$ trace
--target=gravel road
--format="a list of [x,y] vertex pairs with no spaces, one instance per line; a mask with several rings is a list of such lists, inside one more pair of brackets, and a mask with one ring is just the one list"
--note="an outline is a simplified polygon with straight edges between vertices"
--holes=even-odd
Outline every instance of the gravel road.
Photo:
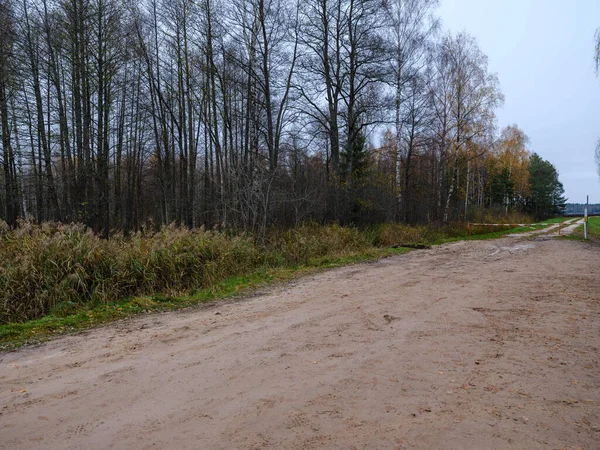
[[539,235],[490,241],[459,242],[365,264],[323,272],[248,298],[192,310],[144,316],[0,356],[0,449],[534,449],[599,449],[600,441],[600,246]]

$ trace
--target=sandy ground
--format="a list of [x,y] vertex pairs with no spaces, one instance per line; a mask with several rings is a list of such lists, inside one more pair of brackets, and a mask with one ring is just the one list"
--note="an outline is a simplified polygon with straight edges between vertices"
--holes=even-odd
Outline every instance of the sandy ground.
[[143,317],[0,356],[0,449],[563,449],[600,449],[600,247],[573,241],[556,240],[543,235],[487,241],[460,242],[379,261],[325,272],[250,298],[194,310]]

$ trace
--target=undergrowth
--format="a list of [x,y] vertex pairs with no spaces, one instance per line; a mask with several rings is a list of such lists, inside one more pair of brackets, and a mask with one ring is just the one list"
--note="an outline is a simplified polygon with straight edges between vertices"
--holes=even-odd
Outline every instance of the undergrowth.
[[[249,287],[317,268],[375,259],[397,251],[389,247],[420,243],[438,243],[470,237],[467,225],[459,223],[439,228],[396,224],[385,224],[367,229],[310,223],[288,230],[272,229],[261,246],[250,235],[166,226],[157,231],[145,230],[129,236],[114,232],[109,239],[101,239],[83,226],[46,223],[39,225],[23,222],[13,231],[0,221],[0,342],[30,330],[56,330],[85,327],[142,311],[174,309],[234,294]],[[480,237],[495,237],[510,231],[488,229],[476,230]]]

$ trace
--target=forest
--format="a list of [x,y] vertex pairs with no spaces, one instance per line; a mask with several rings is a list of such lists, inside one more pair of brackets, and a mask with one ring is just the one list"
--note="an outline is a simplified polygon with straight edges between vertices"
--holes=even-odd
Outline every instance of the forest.
[[13,228],[21,217],[36,222],[82,223],[106,238],[112,230],[133,231],[173,223],[179,226],[233,229],[263,236],[272,226],[289,227],[310,221],[360,226],[387,222],[446,224],[475,217],[485,209],[501,214],[522,210],[540,218],[558,212],[564,203],[563,190],[553,165],[529,151],[526,133],[515,124],[499,130],[495,114],[504,101],[497,75],[489,72],[487,58],[469,34],[445,32],[436,16],[437,0],[0,0],[0,127],[1,133],[0,218]]

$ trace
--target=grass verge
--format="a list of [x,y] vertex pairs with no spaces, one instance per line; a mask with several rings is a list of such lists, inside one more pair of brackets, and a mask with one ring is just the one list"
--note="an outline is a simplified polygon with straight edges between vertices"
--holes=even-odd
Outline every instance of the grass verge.
[[[381,230],[369,231],[360,236],[347,237],[348,230],[333,228],[337,244],[332,246],[331,236],[311,243],[306,241],[306,236],[315,237],[314,229],[309,233],[300,233],[291,239],[289,235],[276,237],[274,245],[285,248],[277,251],[276,263],[263,264],[245,273],[225,276],[206,287],[184,295],[165,292],[151,295],[133,295],[117,297],[116,301],[103,301],[96,299],[81,303],[61,302],[40,318],[0,324],[0,350],[10,350],[24,345],[38,343],[58,336],[91,328],[107,323],[141,314],[184,309],[246,294],[255,290],[275,283],[288,281],[297,277],[325,269],[356,263],[372,261],[389,256],[409,252],[408,247],[392,248],[387,246],[399,241],[406,243],[411,242],[435,245],[463,240],[495,239],[506,235],[532,230],[524,227],[507,229],[469,236],[464,236],[464,230],[448,229],[443,232],[433,232],[424,228],[416,231],[402,226],[391,225]],[[332,233],[332,228],[319,228],[319,233]],[[351,243],[352,251],[345,250]],[[328,246],[323,246],[321,242],[328,242]],[[305,250],[312,245],[310,253]]]
[[166,296],[161,294],[150,296],[141,296],[126,298],[110,304],[88,304],[80,306],[75,314],[65,316],[49,314],[41,318],[20,323],[12,323],[0,325],[0,350],[11,350],[27,345],[40,343],[62,335],[84,330],[108,323],[142,314],[178,310],[203,305],[221,300],[235,298],[276,283],[286,282],[296,278],[323,270],[357,263],[374,261],[389,256],[406,253],[411,250],[407,248],[382,248],[341,256],[329,256],[311,259],[308,263],[289,267],[271,268],[264,267],[247,275],[229,277],[209,288],[201,289],[190,295],[176,296]]
[[576,219],[573,217],[558,217],[554,218],[541,221],[541,223],[550,223],[548,224],[562,223],[566,221]]
[[[592,240],[596,241],[600,240],[600,216],[588,217],[589,230],[588,228],[589,236]],[[582,224],[576,228],[570,238],[576,240],[581,240],[585,241],[584,236],[584,225]]]

